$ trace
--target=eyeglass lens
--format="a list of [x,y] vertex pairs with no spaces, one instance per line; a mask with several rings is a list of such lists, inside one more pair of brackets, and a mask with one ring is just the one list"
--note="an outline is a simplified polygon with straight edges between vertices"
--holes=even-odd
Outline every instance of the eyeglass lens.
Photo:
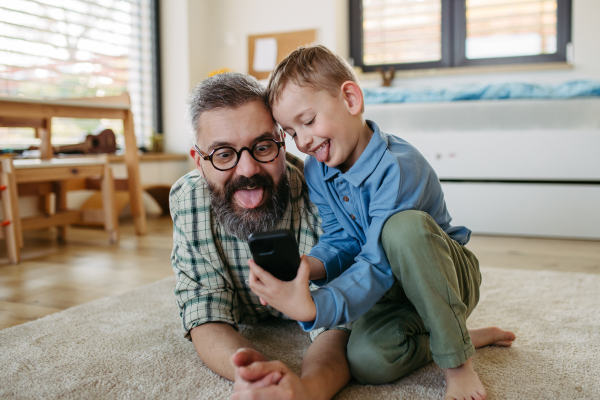
[[[212,162],[215,167],[219,169],[228,169],[233,168],[236,164],[240,155],[234,148],[228,147],[222,147],[217,149],[216,149],[212,155]],[[257,161],[264,162],[269,162],[276,158],[278,154],[279,148],[276,143],[276,142],[270,139],[266,139],[255,144],[252,149],[252,155]]]

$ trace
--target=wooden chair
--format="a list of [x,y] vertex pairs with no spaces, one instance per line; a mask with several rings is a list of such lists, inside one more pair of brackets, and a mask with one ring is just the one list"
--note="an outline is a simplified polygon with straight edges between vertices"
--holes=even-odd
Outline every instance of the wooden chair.
[[[11,222],[6,226],[14,226],[16,239],[10,239],[6,234],[10,262],[15,263],[19,261],[18,247],[22,246],[21,231],[57,226],[59,239],[66,240],[66,226],[90,220],[103,221],[111,243],[119,241],[118,218],[115,203],[115,188],[113,176],[107,160],[106,156],[96,157],[53,159],[47,160],[31,159],[13,160],[9,158],[2,158],[2,180],[7,182],[2,199],[7,198],[7,203],[11,208],[8,214]],[[68,209],[66,197],[68,181],[75,179],[85,179],[89,184],[89,188],[98,189],[98,177],[100,181],[100,188],[103,200],[103,208],[96,213]],[[18,196],[36,196],[47,199],[53,192],[55,196],[55,207],[43,207],[46,211],[45,215],[26,218],[20,218],[18,208],[15,209]]]
[[0,156],[0,198],[3,214],[3,218],[0,222],[0,238],[4,238],[6,242],[9,262],[16,265],[20,259],[20,249],[23,245],[22,233],[21,232],[19,213],[15,176],[11,158],[8,156]]

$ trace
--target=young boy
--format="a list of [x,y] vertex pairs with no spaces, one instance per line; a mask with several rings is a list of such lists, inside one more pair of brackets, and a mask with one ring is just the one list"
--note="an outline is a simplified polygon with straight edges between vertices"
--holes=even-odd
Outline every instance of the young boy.
[[[274,118],[295,141],[300,151],[306,153],[305,172],[311,200],[318,206],[324,233],[308,257],[303,259],[297,278],[291,282],[280,282],[251,262],[250,287],[263,301],[298,321],[305,331],[354,322],[347,348],[347,355],[352,375],[361,383],[379,384],[394,381],[434,360],[443,370],[446,378],[446,399],[485,399],[486,393],[470,362],[476,348],[492,344],[509,347],[515,338],[513,333],[490,327],[468,331],[465,321],[478,302],[481,277],[477,258],[464,246],[472,233],[465,227],[451,225],[440,182],[432,168],[418,151],[404,140],[381,132],[375,123],[363,119],[363,96],[353,69],[342,59],[321,45],[298,48],[278,65],[270,77],[268,95]],[[308,278],[321,287],[309,293]]]

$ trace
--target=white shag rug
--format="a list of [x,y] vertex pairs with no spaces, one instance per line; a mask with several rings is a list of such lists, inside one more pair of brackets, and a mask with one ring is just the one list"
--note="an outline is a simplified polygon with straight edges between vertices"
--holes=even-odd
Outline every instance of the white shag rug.
[[[133,291],[84,304],[29,323],[0,331],[0,399],[147,399],[152,398],[203,399],[228,399],[232,392],[232,383],[211,372],[198,357],[191,343],[182,338],[178,313],[173,294],[174,278],[169,278]],[[511,270],[483,267],[482,299],[468,322],[470,327],[496,325],[515,332],[518,338],[512,348],[484,348],[477,351],[473,363],[487,390],[490,399],[600,399],[600,276],[589,274]],[[442,371],[433,363],[390,385],[362,386],[351,382],[335,399],[441,399],[445,388]],[[243,329],[243,333],[269,357],[281,360],[299,373],[301,358],[309,344],[308,336],[293,322],[274,321]]]

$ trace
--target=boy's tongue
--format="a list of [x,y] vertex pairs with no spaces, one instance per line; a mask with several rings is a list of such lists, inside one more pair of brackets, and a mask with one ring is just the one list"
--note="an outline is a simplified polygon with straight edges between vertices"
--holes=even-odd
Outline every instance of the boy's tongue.
[[321,162],[325,162],[327,160],[329,152],[330,146],[330,144],[328,140],[320,149],[320,150],[316,152],[316,155],[317,161]]
[[237,202],[245,208],[254,208],[260,205],[263,197],[263,187],[255,189],[245,189],[237,190],[234,194],[235,199],[236,197]]

